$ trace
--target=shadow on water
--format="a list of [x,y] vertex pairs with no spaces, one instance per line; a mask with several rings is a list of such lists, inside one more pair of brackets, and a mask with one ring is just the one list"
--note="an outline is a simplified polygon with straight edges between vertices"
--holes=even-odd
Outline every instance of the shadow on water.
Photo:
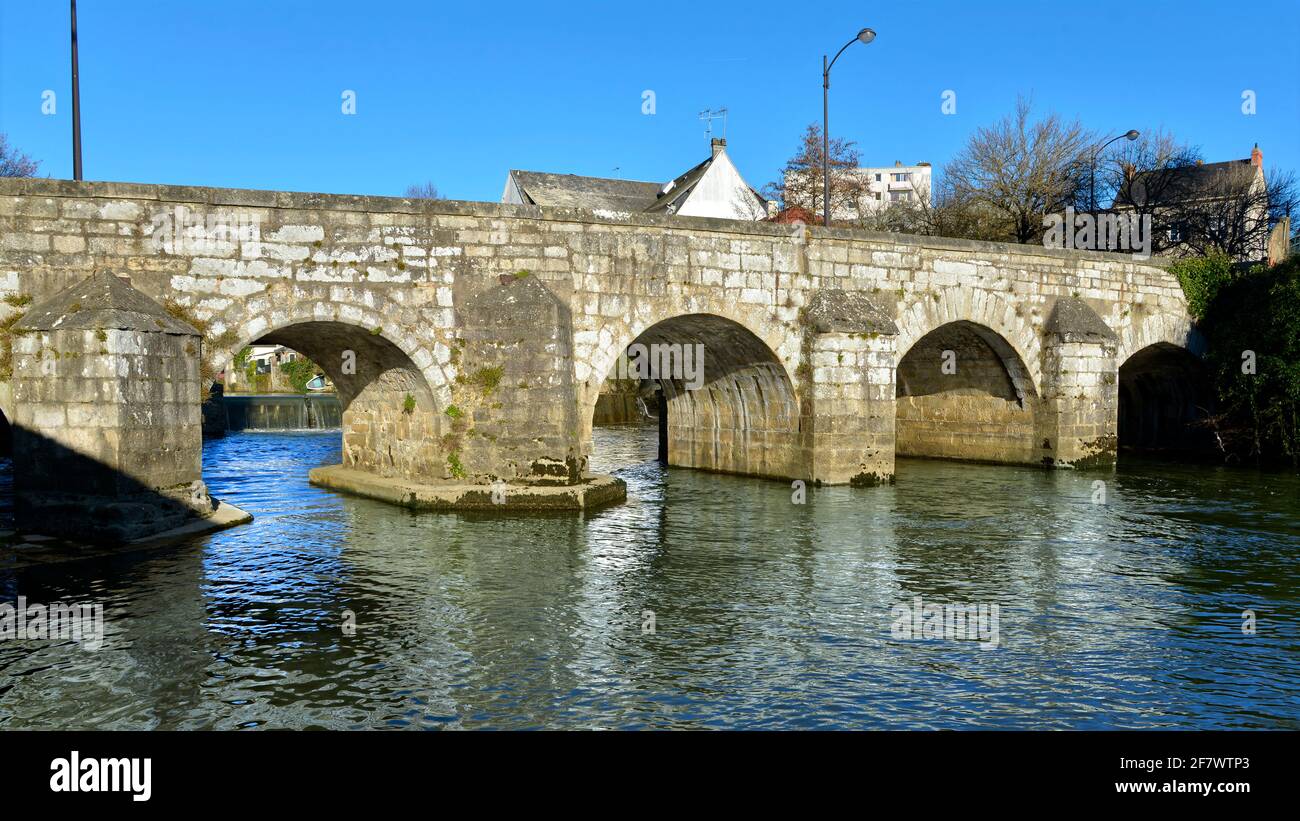
[[[1103,727],[1300,728],[1294,681],[1300,672],[1300,634],[1294,619],[1300,540],[1300,483],[1295,477],[1135,463],[1103,475],[901,459],[891,488],[813,488],[801,506],[784,483],[661,467],[653,428],[597,428],[592,471],[615,473],[629,483],[628,503],[585,515],[498,519],[415,513],[314,488],[305,481],[310,467],[338,462],[339,432],[234,434],[205,444],[205,478],[214,494],[256,515],[253,525],[207,536],[173,551],[8,573],[4,590],[36,599],[101,600],[109,611],[105,646],[96,652],[50,642],[0,642],[0,727],[395,727],[1098,728]],[[1000,605],[999,646],[963,639],[893,638],[894,608],[918,598],[930,603]],[[1243,635],[1241,613],[1250,608],[1258,615],[1258,633]]]

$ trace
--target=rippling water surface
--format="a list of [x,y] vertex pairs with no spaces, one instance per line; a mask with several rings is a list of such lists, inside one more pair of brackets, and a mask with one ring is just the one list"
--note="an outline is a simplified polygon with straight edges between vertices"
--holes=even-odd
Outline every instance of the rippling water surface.
[[[255,514],[255,523],[163,551],[43,567],[0,576],[0,600],[103,600],[108,612],[105,646],[94,652],[68,643],[0,641],[0,726],[8,728],[547,728],[1300,728],[1300,480],[1293,476],[1148,464],[1126,466],[1106,478],[1105,504],[1094,504],[1096,474],[901,460],[894,487],[809,489],[807,505],[793,505],[788,484],[659,467],[653,429],[597,429],[593,469],[615,472],[629,483],[629,503],[585,516],[510,517],[419,514],[310,487],[307,469],[338,461],[339,434],[245,433],[206,444],[205,474],[213,493]],[[999,605],[998,646],[971,640],[894,639],[892,608],[920,596],[927,603]],[[1242,611],[1257,614],[1257,634],[1242,634]],[[346,610],[355,614],[355,636],[340,630]]]

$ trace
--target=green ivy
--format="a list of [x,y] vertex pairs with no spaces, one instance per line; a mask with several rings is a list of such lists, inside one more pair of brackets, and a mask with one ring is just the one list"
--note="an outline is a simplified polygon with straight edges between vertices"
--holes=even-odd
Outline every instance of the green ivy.
[[1195,257],[1179,260],[1171,265],[1170,270],[1178,279],[1188,303],[1188,309],[1192,316],[1198,319],[1204,319],[1207,310],[1220,290],[1233,279],[1233,266],[1229,257],[1221,255],[1204,257]]
[[[1177,267],[1191,284],[1183,284],[1189,300],[1204,299],[1199,322],[1207,342],[1207,359],[1215,384],[1227,431],[1239,434],[1241,454],[1257,463],[1282,462],[1300,468],[1300,256],[1268,268],[1259,265],[1237,274],[1221,260],[1199,260],[1200,264],[1180,263]],[[1254,352],[1255,373],[1243,373],[1244,353]]]

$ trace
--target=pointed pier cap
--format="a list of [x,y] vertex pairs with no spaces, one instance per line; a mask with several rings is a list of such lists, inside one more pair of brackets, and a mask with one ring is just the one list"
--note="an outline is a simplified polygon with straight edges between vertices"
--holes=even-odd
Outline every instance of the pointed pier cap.
[[1066,342],[1093,342],[1097,341],[1118,342],[1118,336],[1084,300],[1074,297],[1057,299],[1044,328],[1045,332],[1056,336]]
[[31,307],[15,327],[24,331],[89,330],[124,330],[201,337],[200,332],[189,324],[169,314],[165,308],[133,287],[129,283],[108,271],[100,271],[87,279],[61,290],[42,302]]
[[896,324],[884,307],[874,301],[868,294],[837,289],[821,289],[815,293],[803,313],[803,322],[819,333],[835,332],[850,333],[872,333],[880,335],[897,335],[898,331]]

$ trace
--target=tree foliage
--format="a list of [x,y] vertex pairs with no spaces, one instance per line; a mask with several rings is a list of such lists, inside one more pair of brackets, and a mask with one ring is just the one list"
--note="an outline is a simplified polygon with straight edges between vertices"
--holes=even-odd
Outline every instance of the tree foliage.
[[308,393],[307,383],[322,371],[314,362],[300,355],[296,358],[280,364],[281,371],[286,374],[295,393]]
[[1172,266],[1190,296],[1204,301],[1201,328],[1208,342],[1207,358],[1220,403],[1219,429],[1228,433],[1240,455],[1257,463],[1282,461],[1300,468],[1300,257],[1267,268],[1258,265],[1235,273],[1224,255],[1207,259],[1187,259]]
[[855,172],[860,165],[860,156],[855,142],[833,137],[829,142],[829,152],[824,151],[822,128],[811,123],[804,132],[796,152],[781,170],[778,180],[768,184],[763,190],[764,196],[778,200],[784,209],[802,209],[821,218],[824,212],[825,192],[823,169],[823,156],[829,156],[830,210],[832,214],[857,213],[868,187],[865,178]]

